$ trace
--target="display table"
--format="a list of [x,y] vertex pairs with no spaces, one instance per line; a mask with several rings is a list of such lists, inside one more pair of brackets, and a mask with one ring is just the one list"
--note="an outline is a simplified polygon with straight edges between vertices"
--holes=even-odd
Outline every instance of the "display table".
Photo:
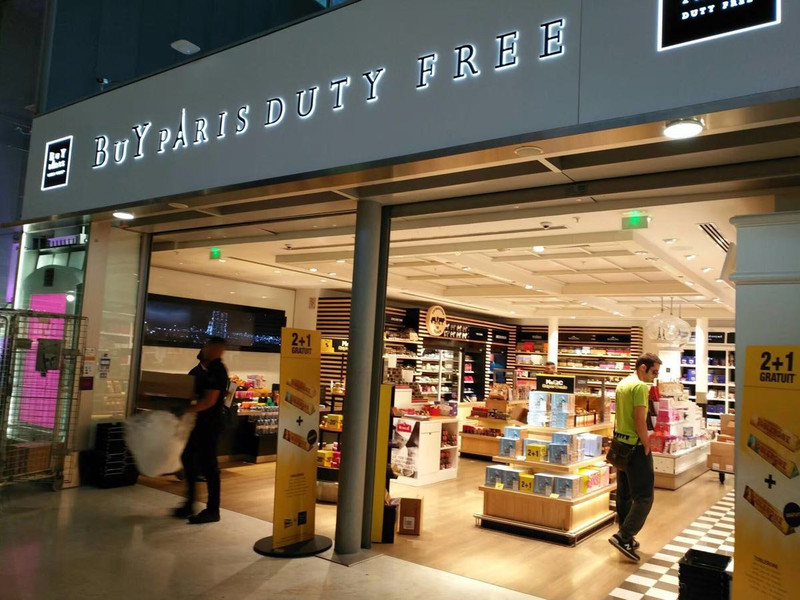
[[673,454],[653,453],[653,462],[655,474],[655,487],[663,489],[675,490],[690,482],[709,470],[707,463],[710,443],[706,442],[693,448],[686,449]]
[[496,437],[460,432],[460,450],[462,455],[466,455],[491,458],[496,455],[499,449],[499,438]]
[[392,449],[392,464],[399,470],[398,483],[413,486],[423,486],[457,478],[458,454],[458,447],[455,443],[451,445],[442,445],[443,432],[456,441],[458,430],[458,419],[454,417],[433,417],[429,420],[418,420],[407,418],[394,418],[395,442],[400,446]]

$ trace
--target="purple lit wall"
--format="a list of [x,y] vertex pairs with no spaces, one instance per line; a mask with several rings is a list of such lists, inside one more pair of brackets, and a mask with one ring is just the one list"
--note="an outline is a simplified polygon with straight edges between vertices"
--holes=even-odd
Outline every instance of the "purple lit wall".
[[[60,371],[47,371],[44,375],[36,370],[38,343],[39,339],[63,339],[64,321],[60,319],[32,319],[28,327],[27,336],[33,340],[33,347],[24,359],[23,378],[19,403],[19,421],[47,428],[54,428],[57,406]],[[35,294],[31,296],[30,309],[34,311],[65,314],[67,305],[66,294]]]

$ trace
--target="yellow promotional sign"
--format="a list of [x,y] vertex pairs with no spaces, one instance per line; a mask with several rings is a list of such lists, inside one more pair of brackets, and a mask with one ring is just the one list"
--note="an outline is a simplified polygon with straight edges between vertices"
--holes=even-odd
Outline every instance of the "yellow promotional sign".
[[788,600],[796,597],[800,584],[800,571],[797,567],[797,559],[800,554],[800,429],[800,346],[750,346],[746,351],[744,390],[740,411],[741,419],[737,450],[736,474],[737,478],[735,565],[733,584],[733,600]]
[[277,457],[273,528],[273,548],[280,548],[315,538],[315,518],[317,451],[320,399],[320,358],[321,340],[319,331],[283,328],[281,352],[279,434]]

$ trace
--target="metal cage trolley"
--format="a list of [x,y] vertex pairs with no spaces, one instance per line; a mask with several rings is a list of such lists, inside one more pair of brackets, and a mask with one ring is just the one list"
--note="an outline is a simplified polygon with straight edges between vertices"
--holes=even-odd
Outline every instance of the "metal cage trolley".
[[85,318],[71,315],[15,310],[0,310],[0,486],[19,481],[41,480],[51,482],[55,490],[61,489],[64,481],[65,464],[73,448],[80,399],[79,380],[82,373],[85,344]]

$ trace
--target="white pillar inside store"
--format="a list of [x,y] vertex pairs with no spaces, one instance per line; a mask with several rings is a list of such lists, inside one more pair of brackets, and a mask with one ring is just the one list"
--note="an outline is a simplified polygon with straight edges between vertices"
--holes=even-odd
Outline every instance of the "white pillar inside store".
[[316,329],[319,294],[319,289],[298,289],[295,293],[294,320],[293,328],[308,329],[312,330]]
[[698,318],[696,321],[695,345],[696,355],[695,363],[696,375],[696,388],[697,402],[705,404],[708,391],[708,374],[709,370],[708,351],[708,335],[709,327],[707,318]]
[[674,347],[668,348],[660,348],[657,353],[662,362],[660,369],[659,381],[675,381],[680,379],[681,373],[680,364],[682,351],[678,348]]
[[[750,345],[800,345],[800,218],[800,212],[784,212],[771,214],[737,217],[731,220],[737,228],[737,257],[736,272],[730,277],[736,286],[736,439],[736,546],[735,553],[736,575],[733,580],[733,600],[749,600],[755,596],[749,586],[753,569],[771,563],[778,565],[781,573],[792,568],[793,559],[781,553],[779,546],[763,546],[759,552],[746,540],[768,535],[767,530],[773,526],[767,519],[753,518],[753,508],[744,497],[745,487],[749,486],[782,510],[787,501],[800,497],[800,478],[787,479],[775,473],[782,485],[770,488],[764,480],[764,461],[743,443],[743,436],[752,432],[752,428],[742,422],[743,403],[755,403],[753,410],[759,410],[758,397],[744,397],[744,381],[747,368],[746,351]],[[794,597],[790,591],[768,597],[784,600]],[[780,423],[785,427],[792,427],[791,423]]]
[[559,343],[559,321],[558,317],[550,317],[548,323],[548,356],[547,360],[558,365]]

